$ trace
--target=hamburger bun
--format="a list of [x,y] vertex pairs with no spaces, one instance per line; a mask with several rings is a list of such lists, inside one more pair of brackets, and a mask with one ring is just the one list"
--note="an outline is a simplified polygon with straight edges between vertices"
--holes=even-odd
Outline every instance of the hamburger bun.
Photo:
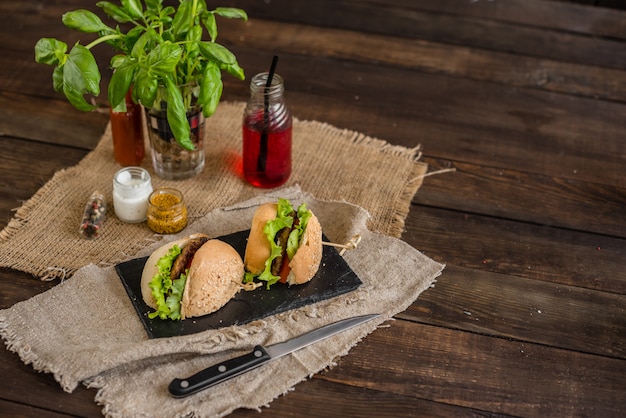
[[222,241],[213,239],[208,241],[197,250],[189,269],[189,276],[186,282],[181,303],[181,313],[182,319],[206,315],[218,310],[234,297],[241,288],[241,284],[244,273],[244,264],[238,252],[230,245]]
[[250,231],[245,251],[244,258],[246,270],[254,274],[259,274],[264,270],[266,261],[270,256],[271,247],[264,232],[264,228],[267,222],[275,218],[277,214],[277,209],[278,205],[275,203],[267,203],[258,207],[253,217]]
[[301,284],[309,281],[314,277],[318,270],[321,262],[323,252],[322,237],[322,230],[318,218],[313,214],[308,221],[307,227],[302,238],[300,246],[289,264],[291,270],[287,278],[288,285]]

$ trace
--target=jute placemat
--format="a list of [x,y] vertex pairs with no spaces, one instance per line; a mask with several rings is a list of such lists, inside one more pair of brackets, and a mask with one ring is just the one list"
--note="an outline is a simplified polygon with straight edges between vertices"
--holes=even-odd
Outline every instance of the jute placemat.
[[[304,200],[319,218],[325,233],[333,242],[345,242],[355,234],[361,234],[362,240],[358,248],[347,252],[344,257],[363,282],[356,291],[328,300],[246,324],[179,337],[149,340],[113,267],[101,268],[91,265],[79,269],[74,276],[48,291],[0,312],[0,334],[10,350],[17,352],[25,363],[32,364],[35,369],[52,373],[66,391],[72,391],[80,382],[97,389],[96,401],[102,405],[104,415],[112,417],[204,417],[223,416],[238,408],[259,409],[313,374],[335,364],[336,360],[383,322],[407,308],[440,274],[443,267],[399,239],[369,231],[366,226],[372,218],[364,209],[348,203],[318,200],[295,186],[249,200],[225,209],[216,209],[195,222],[185,233],[166,238],[173,240],[186,233],[203,232],[213,237],[247,229],[258,204],[285,196],[297,205]],[[248,352],[257,344],[271,345],[343,318],[379,312],[380,318],[269,363],[234,379],[184,399],[174,399],[167,394],[167,386],[174,377],[185,377],[212,364]],[[154,243],[138,253],[145,256],[162,243]]]
[[[113,176],[120,168],[113,159],[110,125],[94,150],[77,165],[58,172],[29,200],[20,207],[5,229],[0,232],[0,266],[28,272],[43,279],[67,278],[82,266],[91,263],[104,267],[131,258],[141,249],[163,238],[152,233],[145,224],[124,224],[113,215],[111,197]],[[286,186],[297,184],[320,199],[343,200],[365,208],[372,216],[367,225],[373,231],[397,237],[401,234],[411,201],[421,184],[428,165],[419,161],[419,148],[411,149],[391,145],[387,142],[313,121],[294,120],[293,135],[293,174]],[[240,176],[241,154],[241,123],[244,103],[220,103],[215,115],[207,120],[206,166],[202,174],[192,179],[176,182],[162,180],[153,174],[153,187],[170,186],[183,191],[192,221],[217,208],[227,206],[266,192],[248,185]],[[94,189],[108,196],[109,214],[105,223],[103,236],[93,241],[83,240],[77,233],[84,205]],[[150,161],[147,157],[143,166],[153,173]]]

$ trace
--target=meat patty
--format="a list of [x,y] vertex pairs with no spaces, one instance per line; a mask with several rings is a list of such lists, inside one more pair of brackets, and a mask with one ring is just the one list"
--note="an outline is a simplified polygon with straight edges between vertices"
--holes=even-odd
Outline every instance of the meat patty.
[[170,279],[173,280],[178,279],[188,266],[193,258],[197,250],[205,243],[210,239],[207,237],[201,237],[192,239],[182,248],[181,253],[175,260],[172,266],[170,274]]

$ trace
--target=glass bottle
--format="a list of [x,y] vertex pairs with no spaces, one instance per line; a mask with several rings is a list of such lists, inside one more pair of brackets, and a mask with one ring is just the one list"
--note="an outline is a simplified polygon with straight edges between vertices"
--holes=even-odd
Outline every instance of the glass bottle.
[[101,236],[103,223],[105,219],[107,210],[106,202],[103,194],[98,191],[94,191],[87,202],[84,209],[80,226],[78,231],[80,236],[87,239],[94,239]]
[[147,213],[147,224],[150,229],[156,233],[161,234],[171,234],[179,232],[186,227],[188,220],[188,215],[182,192],[172,188],[158,188],[152,192],[148,200]]
[[277,73],[272,76],[271,86],[267,86],[269,72],[256,74],[251,80],[250,87],[250,98],[244,111],[243,122],[243,169],[245,179],[254,186],[265,188],[273,188],[284,184],[288,179],[291,173],[292,147],[292,118],[284,100],[284,85],[283,80]]
[[127,112],[115,112],[111,107],[110,116],[113,142],[114,156],[115,161],[123,167],[140,165],[144,158],[145,154],[142,109],[140,105],[133,102],[130,88],[125,97]]
[[143,168],[131,166],[119,170],[115,175],[113,181],[113,199],[114,211],[117,217],[124,222],[131,223],[136,223],[145,221],[147,216],[147,210],[148,198],[153,190],[151,182],[151,177],[148,171]]

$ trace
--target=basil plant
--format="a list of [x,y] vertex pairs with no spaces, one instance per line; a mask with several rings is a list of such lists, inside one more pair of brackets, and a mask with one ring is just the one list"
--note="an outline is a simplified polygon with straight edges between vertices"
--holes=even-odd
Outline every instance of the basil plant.
[[[108,1],[101,1],[96,4],[105,14],[119,24],[114,27],[107,25],[93,12],[81,9],[65,13],[61,19],[66,27],[82,32],[97,34],[97,38],[87,45],[75,44],[69,51],[66,43],[53,38],[41,38],[35,46],[36,62],[55,66],[52,77],[54,89],[64,94],[72,105],[81,111],[91,111],[95,107],[85,99],[85,95],[99,96],[101,75],[91,49],[104,42],[121,53],[112,57],[111,64],[113,72],[108,88],[108,100],[115,111],[126,111],[125,97],[132,84],[132,99],[150,109],[159,99],[159,87],[165,87],[167,106],[167,120],[178,143],[185,149],[193,150],[186,113],[194,98],[201,106],[205,117],[211,116],[215,111],[221,97],[223,86],[221,76],[222,70],[241,80],[245,78],[244,71],[239,65],[234,54],[216,42],[217,32],[216,16],[247,20],[247,13],[240,9],[219,7],[213,10],[208,9],[205,0],[180,0],[178,7],[164,6],[162,0],[121,0],[119,6]],[[198,97],[191,97],[191,90],[178,87],[196,82],[199,87]],[[119,23],[131,29],[122,32]],[[209,40],[202,40],[206,31]]]

